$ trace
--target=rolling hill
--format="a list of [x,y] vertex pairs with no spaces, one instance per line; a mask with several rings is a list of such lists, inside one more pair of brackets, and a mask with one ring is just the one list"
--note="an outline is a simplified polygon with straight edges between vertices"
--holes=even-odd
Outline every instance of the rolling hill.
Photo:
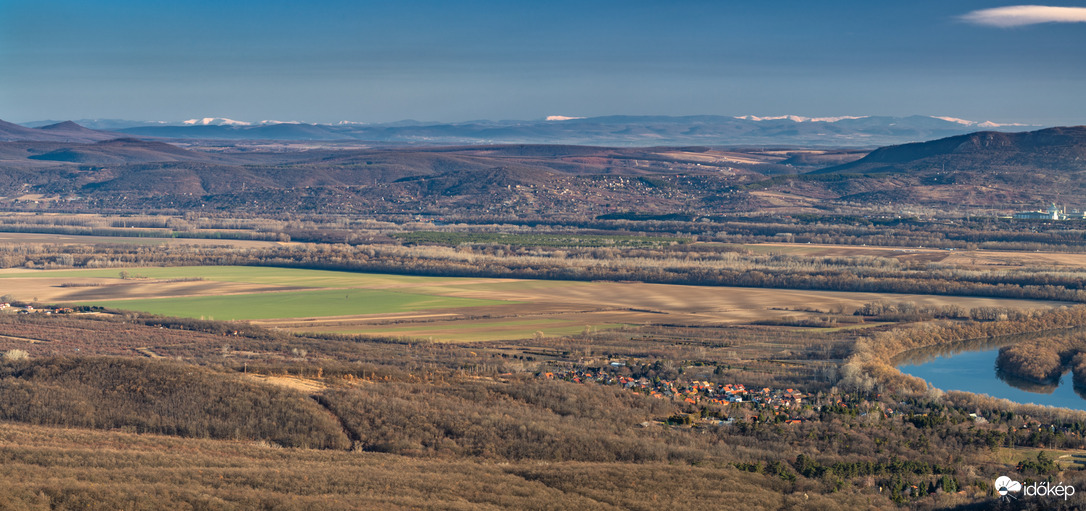
[[882,204],[968,205],[981,207],[1021,205],[1030,207],[1052,201],[1069,202],[1076,207],[1086,206],[1086,181],[1086,126],[1052,128],[1023,133],[979,132],[920,143],[913,143],[880,148],[855,161],[814,171],[804,176],[805,186],[819,188],[843,201]]
[[71,121],[67,121],[36,128],[30,128],[0,120],[0,142],[58,142],[81,143],[95,142],[125,137],[123,134],[87,129]]
[[[90,201],[98,207],[184,207],[188,204],[269,209],[333,209],[337,211],[483,211],[507,214],[571,213],[598,214],[624,210],[688,210],[706,214],[779,209],[811,212],[846,205],[868,207],[923,205],[944,208],[971,207],[1017,209],[1056,200],[1086,209],[1086,173],[1086,127],[1063,127],[1020,133],[982,131],[924,142],[888,146],[869,152],[830,150],[762,150],[722,151],[703,146],[622,148],[579,145],[506,144],[357,149],[301,144],[297,150],[282,144],[220,142],[179,147],[165,142],[126,138],[84,142],[36,141],[0,142],[0,195],[37,194]],[[0,129],[9,138],[98,138],[105,134],[68,122],[30,129],[5,122]],[[607,118],[565,121],[618,126],[676,123],[675,118]],[[208,125],[183,128],[243,130],[262,126]],[[314,129],[311,125],[279,124],[264,127],[287,130]],[[864,118],[835,121],[881,126],[885,122]],[[786,122],[807,126],[815,123],[782,119],[750,122]],[[402,128],[426,128],[407,123]]]
[[922,172],[926,169],[949,167],[951,171],[980,170],[1002,167],[1020,167],[1025,166],[1054,171],[1076,172],[1086,170],[1086,126],[1060,127],[1021,133],[979,132],[927,142],[905,144],[881,148],[856,161],[818,171],[817,173],[852,172]]
[[166,143],[140,140],[129,138],[119,138],[88,144],[70,145],[44,153],[27,157],[30,159],[96,165],[119,165],[156,162],[197,161],[206,162],[213,160],[210,155],[185,150]]

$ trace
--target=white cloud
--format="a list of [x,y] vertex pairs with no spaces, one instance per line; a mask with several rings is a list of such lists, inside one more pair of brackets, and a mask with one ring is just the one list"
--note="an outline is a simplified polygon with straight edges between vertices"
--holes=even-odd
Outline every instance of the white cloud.
[[1044,23],[1057,22],[1069,23],[1074,22],[1086,22],[1086,8],[1078,7],[1063,7],[1032,5],[1020,5],[978,10],[961,16],[962,20],[975,24],[1002,27],[1012,27]]

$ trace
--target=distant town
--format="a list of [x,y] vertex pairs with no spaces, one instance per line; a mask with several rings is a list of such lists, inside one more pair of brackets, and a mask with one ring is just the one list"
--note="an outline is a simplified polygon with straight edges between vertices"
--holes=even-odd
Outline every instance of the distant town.
[[1024,211],[1012,214],[1014,219],[1041,220],[1060,220],[1081,219],[1086,218],[1086,211],[1081,211],[1073,208],[1070,212],[1064,207],[1058,206],[1053,202],[1047,210]]

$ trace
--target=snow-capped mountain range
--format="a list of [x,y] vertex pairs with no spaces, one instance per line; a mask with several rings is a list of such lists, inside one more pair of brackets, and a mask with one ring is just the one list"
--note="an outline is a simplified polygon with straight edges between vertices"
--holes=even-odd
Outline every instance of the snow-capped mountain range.
[[1020,123],[997,123],[990,121],[986,121],[980,122],[951,117],[944,117],[940,116],[934,118],[967,126],[985,128],[1016,127],[1027,127],[1031,125]]
[[[766,116],[745,115],[732,117],[733,119],[755,121],[777,121],[786,120],[798,123],[814,122],[833,123],[845,120],[856,120],[869,118],[872,116],[852,116],[810,117],[794,115]],[[284,124],[306,124],[300,121],[288,121],[264,120],[256,122],[242,121],[220,117],[204,117],[182,121],[180,125],[191,126],[244,126]],[[983,128],[1016,127],[1029,127],[1033,125],[1021,123],[997,123],[990,121],[974,121],[946,116],[931,116],[931,118],[938,119],[967,126]],[[550,115],[545,117],[545,121],[565,121],[586,119],[588,117],[557,115]],[[355,125],[367,125],[372,123],[345,120],[334,123],[310,123],[316,125],[332,125],[336,126]],[[167,125],[172,123],[162,122]]]
[[217,117],[206,117],[197,119],[196,118],[183,121],[179,124],[186,126],[255,126],[285,124],[305,124],[299,121],[288,121],[264,120],[257,122],[240,121],[227,118]]
[[[247,121],[221,117],[204,117],[175,122],[153,121],[82,120],[75,122],[89,128],[114,131],[131,135],[164,138],[245,140],[334,140],[437,145],[452,144],[525,143],[632,146],[676,145],[734,146],[751,145],[842,147],[871,147],[927,140],[985,130],[1020,131],[1041,126],[968,120],[945,116],[911,116],[907,117],[865,116],[810,117],[794,115],[768,116],[626,116],[580,117],[573,115],[551,115],[541,119],[501,121],[433,122],[406,121],[371,124],[349,121],[327,124],[271,120]],[[35,127],[56,123],[43,121],[25,125]]]

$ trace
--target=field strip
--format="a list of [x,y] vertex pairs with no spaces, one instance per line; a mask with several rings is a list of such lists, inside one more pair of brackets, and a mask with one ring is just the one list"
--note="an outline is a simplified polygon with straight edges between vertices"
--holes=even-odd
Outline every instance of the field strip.
[[291,318],[354,316],[364,314],[384,314],[419,311],[435,311],[512,304],[510,300],[494,300],[454,297],[413,293],[397,290],[357,289],[308,289],[301,291],[270,293],[252,293],[236,295],[184,296],[165,298],[134,300],[91,300],[76,302],[81,305],[89,305],[123,309],[131,309],[161,315],[222,320],[272,320]]
[[265,375],[253,373],[244,373],[247,378],[254,381],[288,388],[304,392],[310,394],[320,392],[326,389],[327,385],[317,380],[297,377],[276,375]]
[[158,237],[133,236],[110,236],[65,234],[0,232],[0,242],[11,243],[87,244],[131,244],[154,245],[170,244],[179,245],[226,246],[241,248],[256,248],[276,246],[296,246],[302,244],[297,242],[287,242],[260,240],[249,240],[214,238]]
[[279,318],[267,320],[254,320],[253,324],[272,325],[283,323],[322,322],[368,321],[432,318],[435,317],[462,317],[462,314],[452,313],[435,313],[433,314],[421,314],[401,316],[395,315],[378,315],[375,317],[368,315],[328,316],[305,317],[293,318]]
[[33,344],[42,343],[47,343],[52,341],[46,340],[36,339],[20,337],[4,335],[0,335],[0,338],[4,339],[8,339],[17,341],[26,342]]
[[[315,288],[293,287],[278,287],[280,288],[258,289],[247,291],[232,291],[219,293],[219,292],[209,295],[214,297],[237,296],[261,295],[283,293],[298,293],[343,290],[354,290],[359,288]],[[187,298],[198,298],[210,296],[205,294],[177,294],[155,295],[147,295],[132,297],[125,297],[111,298],[107,301],[113,302],[134,301],[162,299]]]
[[406,319],[417,319],[440,318],[436,321],[474,320],[487,321],[505,318],[547,317],[551,316],[606,313],[629,314],[634,315],[649,312],[657,314],[669,314],[665,312],[645,311],[626,308],[608,307],[601,307],[590,309],[568,307],[563,304],[552,310],[538,310],[550,304],[531,304],[534,311],[526,311],[524,304],[511,304],[507,306],[499,306],[494,308],[508,307],[511,311],[507,312],[486,312],[491,307],[477,307],[466,309],[461,312],[431,313],[425,314],[388,314],[329,316],[286,318],[252,321],[261,324],[270,324],[302,322],[339,322],[356,321],[375,325],[388,321],[396,321]]
[[134,348],[134,350],[150,358],[164,358],[163,356],[157,353],[148,347],[137,347],[139,348]]

